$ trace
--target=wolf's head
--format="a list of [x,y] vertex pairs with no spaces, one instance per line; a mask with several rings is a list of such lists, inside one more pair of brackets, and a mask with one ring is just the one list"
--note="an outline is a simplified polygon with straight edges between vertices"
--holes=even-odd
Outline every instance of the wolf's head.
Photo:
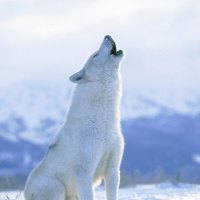
[[115,43],[111,36],[106,35],[104,39],[98,51],[97,51],[91,55],[84,66],[81,70],[70,77],[70,81],[77,83],[98,82],[110,81],[114,80],[118,78],[119,66],[120,63],[123,57],[123,51],[121,50],[117,50],[116,44]]

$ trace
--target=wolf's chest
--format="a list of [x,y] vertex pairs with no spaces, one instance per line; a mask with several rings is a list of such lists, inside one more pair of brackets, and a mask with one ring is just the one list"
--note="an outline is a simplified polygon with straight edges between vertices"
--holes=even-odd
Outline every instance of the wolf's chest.
[[86,135],[88,136],[88,140],[90,137],[90,139],[95,140],[106,143],[111,140],[112,140],[112,138],[115,134],[114,135],[114,130],[112,122],[110,122],[102,117],[101,119],[95,119],[97,118],[90,119],[88,120],[87,125],[87,130]]

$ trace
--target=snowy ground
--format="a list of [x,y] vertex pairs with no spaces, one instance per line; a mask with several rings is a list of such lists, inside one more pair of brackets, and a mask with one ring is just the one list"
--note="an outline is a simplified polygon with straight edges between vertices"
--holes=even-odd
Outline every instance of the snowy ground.
[[[124,189],[120,189],[119,196],[119,200],[200,200],[200,185],[196,185],[182,184],[175,186],[171,184],[165,183],[167,184],[151,185],[140,185],[136,187],[132,188]],[[0,195],[0,200],[24,200],[22,192],[1,192]],[[100,190],[99,189],[96,193],[96,199],[99,200],[104,200],[105,196],[104,191]]]

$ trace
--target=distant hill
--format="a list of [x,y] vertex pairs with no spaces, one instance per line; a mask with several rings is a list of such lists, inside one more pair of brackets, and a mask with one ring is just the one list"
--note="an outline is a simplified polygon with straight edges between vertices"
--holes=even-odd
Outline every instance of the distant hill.
[[200,156],[200,115],[193,116],[187,115],[181,115],[176,113],[169,115],[164,113],[152,118],[141,118],[139,119],[122,121],[122,128],[125,138],[126,146],[122,166],[123,170],[133,173],[134,170],[139,170],[143,176],[148,177],[160,170],[168,177],[181,176],[183,180],[200,182],[200,163],[197,158]]

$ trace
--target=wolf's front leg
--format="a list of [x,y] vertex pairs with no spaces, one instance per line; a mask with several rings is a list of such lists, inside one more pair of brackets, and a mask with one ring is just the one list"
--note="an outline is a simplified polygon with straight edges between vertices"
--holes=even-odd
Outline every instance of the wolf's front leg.
[[118,200],[118,193],[120,181],[120,166],[122,158],[123,150],[123,146],[121,142],[120,141],[120,145],[116,145],[116,147],[120,147],[121,148],[116,148],[111,154],[108,160],[107,167],[107,169],[105,173],[105,178],[106,192],[107,200]]
[[79,198],[77,199],[82,200],[93,200],[93,183],[92,178],[89,178],[91,177],[87,174],[81,174],[78,178],[78,184]]
[[120,174],[119,170],[113,169],[113,172],[112,170],[108,171],[105,177],[106,192],[107,200],[118,200],[118,192],[120,180]]

